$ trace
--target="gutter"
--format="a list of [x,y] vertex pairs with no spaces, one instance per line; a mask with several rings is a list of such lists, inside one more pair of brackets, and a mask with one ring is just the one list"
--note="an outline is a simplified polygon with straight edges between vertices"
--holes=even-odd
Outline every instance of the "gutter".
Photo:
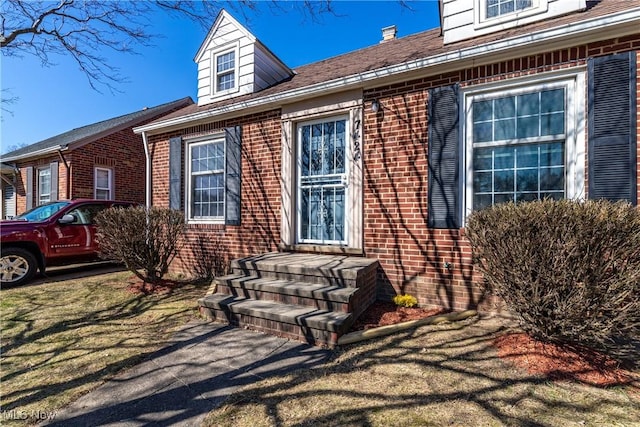
[[148,210],[151,206],[151,161],[148,143],[147,134],[143,130],[142,134],[143,144],[145,155],[145,205]]
[[22,155],[9,157],[5,157],[1,160],[4,162],[15,161],[38,157],[46,155],[59,153],[68,149],[68,145],[60,145],[56,146],[50,147],[37,151],[30,152]]
[[[640,7],[615,14],[554,28],[496,41],[486,44],[447,52],[434,56],[393,65],[341,78],[246,101],[214,108],[189,115],[137,127],[133,129],[135,133],[150,132],[171,127],[178,127],[192,122],[251,109],[271,109],[273,105],[288,103],[318,95],[347,90],[352,88],[363,87],[367,84],[386,78],[392,78],[408,72],[415,72],[431,67],[465,61],[473,61],[491,54],[498,55],[502,53],[520,49],[520,53],[534,45],[564,40],[579,39],[586,43],[585,37],[589,32],[598,31],[605,32],[610,27],[639,22]],[[637,27],[633,27],[631,31],[637,31]]]

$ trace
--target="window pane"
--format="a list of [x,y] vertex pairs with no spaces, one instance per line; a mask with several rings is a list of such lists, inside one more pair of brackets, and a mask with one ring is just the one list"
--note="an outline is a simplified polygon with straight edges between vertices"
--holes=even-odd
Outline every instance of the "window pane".
[[530,94],[526,94],[517,96],[518,108],[518,116],[537,115],[539,114],[540,103],[539,100],[539,93],[534,93]]
[[565,131],[564,126],[565,123],[564,118],[564,113],[560,112],[560,113],[545,114],[541,116],[541,135],[557,135],[564,134]]
[[473,103],[473,121],[476,122],[492,120],[493,118],[493,112],[492,101],[490,100],[488,101],[477,101]]
[[109,200],[109,190],[103,190],[97,189],[96,192],[96,199],[103,200]]
[[487,159],[491,153],[493,157],[493,167],[487,170],[474,169],[473,176],[473,197],[474,209],[479,209],[493,203],[500,203],[513,200],[518,201],[534,200],[542,198],[549,194],[556,198],[564,197],[565,178],[564,155],[564,142],[555,143],[518,145],[510,147],[484,147],[480,149],[474,149],[474,166],[482,164],[485,168],[488,164]]
[[564,168],[560,167],[554,167],[552,168],[545,168],[541,169],[540,174],[540,186],[541,190],[564,190]]
[[539,136],[538,128],[539,124],[538,116],[534,116],[532,117],[519,117],[517,124],[518,129],[517,134],[517,138],[526,138]]
[[506,171],[496,171],[494,175],[494,191],[499,192],[513,192],[514,188],[514,177],[513,170],[508,170]]
[[234,87],[235,83],[235,73],[233,72],[229,72],[225,74],[218,75],[217,80],[217,90],[220,91],[231,89]]
[[517,191],[538,191],[538,169],[527,169],[523,170],[517,170]]
[[492,192],[493,188],[492,179],[492,172],[476,172],[473,177],[474,185],[474,191],[478,193],[487,192]]
[[498,119],[507,118],[511,118],[515,117],[515,97],[509,96],[511,97],[507,97],[499,98],[494,100],[494,118]]
[[564,143],[554,143],[552,144],[544,144],[540,146],[541,153],[540,158],[540,166],[553,166],[564,165]]
[[511,140],[515,138],[515,119],[506,119],[502,120],[496,120],[495,125],[495,133],[494,140],[498,141],[503,140]]
[[554,90],[541,91],[541,113],[557,112],[564,111],[564,89],[554,89]]
[[474,124],[473,133],[474,131],[474,142],[489,142],[493,140],[492,129],[492,122],[486,123],[480,123]]
[[101,169],[97,169],[96,172],[96,184],[98,188],[108,188],[110,187],[109,178],[109,171],[107,170]]
[[235,53],[236,52],[233,51],[217,56],[217,72],[221,72],[235,68]]
[[512,169],[514,166],[514,149],[509,147],[494,148],[494,167],[497,169],[503,169],[507,168]]
[[475,150],[473,156],[473,169],[477,171],[480,170],[490,170],[492,167],[492,157],[493,149],[484,149],[480,148]]

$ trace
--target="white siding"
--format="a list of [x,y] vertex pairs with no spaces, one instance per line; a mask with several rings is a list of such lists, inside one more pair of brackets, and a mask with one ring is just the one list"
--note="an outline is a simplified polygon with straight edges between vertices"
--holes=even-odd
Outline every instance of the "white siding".
[[2,200],[2,210],[0,213],[0,219],[7,219],[12,218],[16,216],[16,210],[15,191],[14,187],[5,183],[2,183],[2,190],[1,194]]
[[[221,100],[254,92],[265,88],[288,77],[290,70],[275,57],[267,52],[256,38],[226,12],[222,12],[200,49],[196,58],[198,69],[197,81],[198,95],[198,105],[204,105]],[[237,53],[237,89],[219,94],[214,93],[214,69],[213,61],[216,54],[227,49],[235,49]]]
[[443,23],[444,43],[451,43],[518,26],[581,10],[586,7],[586,0],[533,0],[534,8],[491,19],[483,20],[481,11],[487,0],[445,0],[443,6]]

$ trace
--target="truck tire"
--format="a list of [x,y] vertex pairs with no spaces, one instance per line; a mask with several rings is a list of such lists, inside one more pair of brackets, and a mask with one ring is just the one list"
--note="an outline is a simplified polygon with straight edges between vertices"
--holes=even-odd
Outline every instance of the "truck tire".
[[17,247],[11,248],[2,248],[0,260],[0,284],[3,286],[9,285],[14,286],[19,286],[31,280],[36,273],[38,268],[37,261],[34,255],[29,251],[25,249]]

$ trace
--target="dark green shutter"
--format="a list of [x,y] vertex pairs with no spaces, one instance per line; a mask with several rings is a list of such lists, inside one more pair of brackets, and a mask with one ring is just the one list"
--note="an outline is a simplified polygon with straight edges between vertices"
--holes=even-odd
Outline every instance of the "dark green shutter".
[[169,170],[170,174],[169,183],[169,208],[179,210],[181,209],[182,171],[182,137],[175,137],[170,139],[169,154]]
[[588,177],[589,199],[625,200],[637,205],[637,175],[636,166],[637,158],[636,143],[636,52],[625,53],[590,59],[588,65],[588,158],[589,172]]
[[448,229],[459,228],[461,224],[460,218],[461,210],[459,170],[460,148],[458,86],[454,85],[430,90],[428,104],[428,227],[433,228],[444,228]]
[[225,128],[226,161],[225,172],[225,224],[230,225],[241,225],[241,130],[240,126]]
[[34,172],[33,167],[30,166],[26,168],[25,196],[26,210],[32,209],[33,205],[33,176]]

